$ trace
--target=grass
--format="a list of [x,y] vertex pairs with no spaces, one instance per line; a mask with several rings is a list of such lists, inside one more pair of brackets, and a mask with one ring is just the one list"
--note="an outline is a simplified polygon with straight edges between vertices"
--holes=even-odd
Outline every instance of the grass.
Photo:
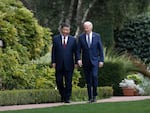
[[85,104],[71,105],[66,105],[54,107],[47,108],[31,109],[26,110],[10,111],[4,111],[0,112],[1,113],[149,113],[150,109],[149,104],[150,106],[150,99],[146,100],[137,101],[121,102],[116,102],[100,103]]

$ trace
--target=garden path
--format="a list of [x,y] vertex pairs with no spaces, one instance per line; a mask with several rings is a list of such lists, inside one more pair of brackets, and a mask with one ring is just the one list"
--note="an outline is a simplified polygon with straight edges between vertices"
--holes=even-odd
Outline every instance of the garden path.
[[[4,106],[0,106],[0,111],[16,110],[28,109],[39,108],[53,107],[58,106],[64,105],[79,104],[83,104],[88,102],[86,101],[82,101],[80,102],[76,102],[66,103],[68,104],[64,103],[51,103],[37,104],[21,105]],[[128,101],[135,101],[139,100],[150,99],[150,96],[112,96],[114,97],[103,99],[97,100],[97,103],[108,102],[113,102]]]

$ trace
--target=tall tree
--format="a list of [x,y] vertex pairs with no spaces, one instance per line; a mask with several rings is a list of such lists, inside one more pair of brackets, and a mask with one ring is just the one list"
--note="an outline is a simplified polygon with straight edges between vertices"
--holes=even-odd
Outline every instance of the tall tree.
[[75,33],[75,37],[77,37],[81,31],[81,26],[83,23],[87,18],[87,17],[93,6],[97,0],[94,0],[90,1],[87,7],[85,7],[85,11],[83,11],[82,15],[81,12],[80,13],[82,7],[80,7],[84,5],[82,5],[83,1],[84,0],[78,0],[77,11],[77,15],[76,13],[77,17],[76,21],[77,25],[77,28]]
[[54,34],[58,32],[58,28],[59,24],[63,22],[67,22],[70,23],[73,28],[71,33],[78,37],[78,34],[82,32],[81,26],[84,21],[86,20],[90,20],[94,21],[94,23],[98,24],[107,23],[111,24],[115,27],[120,27],[125,20],[133,17],[138,14],[142,13],[143,11],[147,11],[148,5],[149,7],[150,1],[148,0],[62,0],[56,0],[58,1],[50,0],[20,0],[28,7],[33,10],[39,20],[40,24],[51,28]]

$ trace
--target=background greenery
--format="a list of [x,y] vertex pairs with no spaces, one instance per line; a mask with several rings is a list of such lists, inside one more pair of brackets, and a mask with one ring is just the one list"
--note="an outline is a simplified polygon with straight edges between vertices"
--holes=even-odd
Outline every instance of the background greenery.
[[[59,23],[67,20],[69,12],[69,8],[70,4],[73,0],[56,0],[58,1],[50,0],[0,0],[0,39],[3,40],[4,46],[0,50],[0,90],[13,89],[52,89],[56,88],[55,82],[54,69],[50,68],[51,46],[51,42],[52,36],[58,33]],[[78,26],[82,27],[82,20],[84,16],[86,10],[89,9],[86,19],[92,21],[94,25],[94,31],[95,31],[101,34],[104,47],[106,47],[105,54],[105,63],[104,67],[100,69],[99,74],[99,86],[112,86],[114,89],[114,95],[121,95],[121,91],[118,84],[122,79],[126,77],[129,73],[137,71],[143,73],[144,76],[150,77],[150,75],[147,69],[149,65],[149,20],[149,16],[144,14],[150,11],[149,7],[150,1],[148,0],[100,0],[102,1],[96,0],[93,7],[89,8],[89,4],[95,0],[92,0],[82,0],[80,13],[77,17],[77,9],[79,0],[74,0],[73,9],[71,13],[70,23],[72,27],[71,30],[71,34],[75,35]],[[86,87],[84,79],[84,75],[81,68],[80,70],[75,70],[73,78],[73,88]],[[126,52],[132,53],[145,62],[141,62],[139,67],[133,62],[127,54],[123,55],[114,50],[116,49],[108,50],[112,47],[116,47],[121,51],[127,50]],[[148,85],[143,85],[148,90]],[[84,32],[80,28],[80,33]],[[63,17],[61,15],[63,12]],[[150,94],[146,92],[147,95]]]
[[[61,100],[61,98],[58,92],[58,90],[54,89],[32,89],[28,90],[10,90],[0,91],[0,106],[16,105],[29,104],[38,104],[43,103],[60,102]],[[86,88],[73,88],[71,100],[74,101],[87,101],[87,93]],[[113,91],[112,87],[108,87],[104,86],[106,87],[98,87],[98,94],[97,99],[107,98],[112,96],[113,95]]]
[[123,29],[120,30],[116,30],[115,37],[116,41],[116,48],[121,51],[126,51],[131,54],[139,57],[143,62],[148,63],[150,62],[150,14],[148,13],[149,14],[145,14],[137,16],[135,19],[129,20],[128,21],[124,23],[124,25]]

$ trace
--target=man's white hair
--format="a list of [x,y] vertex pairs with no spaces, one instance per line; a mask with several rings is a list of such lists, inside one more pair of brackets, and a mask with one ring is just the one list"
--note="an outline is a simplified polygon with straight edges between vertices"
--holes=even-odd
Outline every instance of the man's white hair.
[[85,21],[83,25],[87,25],[91,26],[92,29],[93,27],[93,26],[92,22],[88,21]]

